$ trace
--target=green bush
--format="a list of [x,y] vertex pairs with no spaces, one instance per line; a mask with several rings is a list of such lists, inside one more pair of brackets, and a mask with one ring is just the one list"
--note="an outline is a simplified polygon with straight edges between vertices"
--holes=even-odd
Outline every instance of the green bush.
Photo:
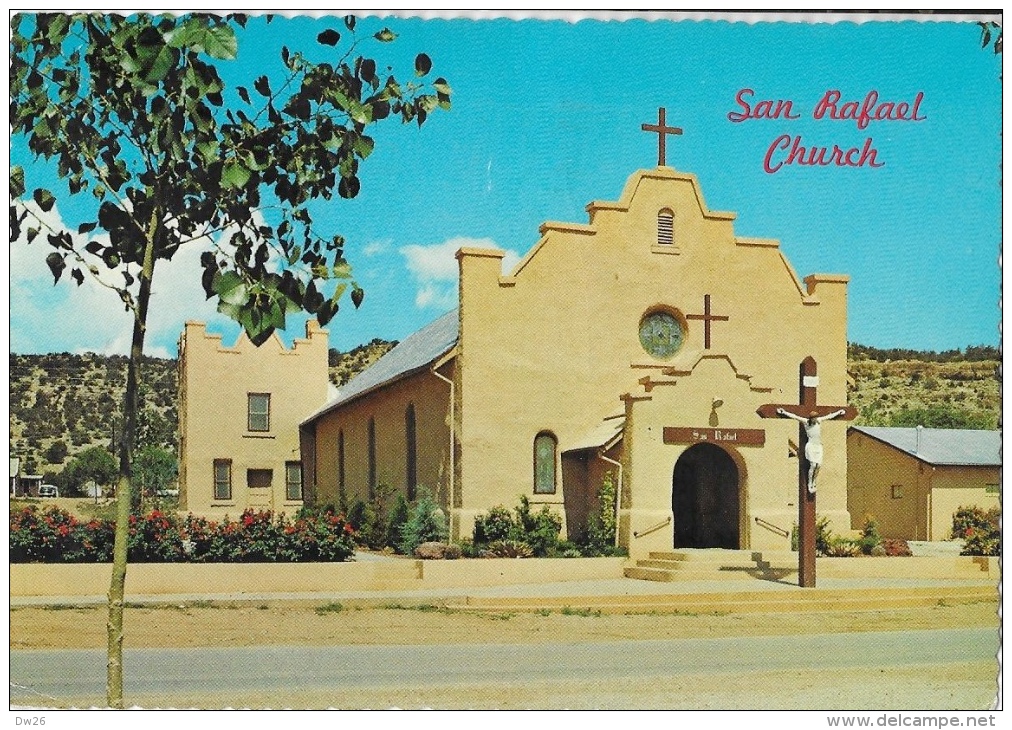
[[401,538],[398,547],[399,551],[407,555],[413,555],[416,547],[425,542],[445,542],[448,535],[448,528],[445,515],[426,490],[420,488],[420,495],[411,509],[408,520],[401,526]]
[[487,514],[476,516],[473,534],[475,545],[486,548],[495,543],[523,543],[535,555],[539,557],[547,556],[557,549],[562,523],[561,517],[553,513],[547,504],[537,511],[532,511],[528,497],[520,496],[520,503],[512,512],[501,506],[492,507]]
[[867,515],[863,526],[859,543],[862,552],[867,555],[872,555],[876,548],[881,546],[882,540],[877,522],[871,515]]
[[403,527],[408,521],[410,513],[409,503],[403,494],[398,494],[397,499],[391,512],[387,524],[385,538],[385,545],[395,549],[399,549]]
[[490,509],[487,515],[478,515],[475,519],[473,534],[473,542],[479,545],[501,540],[507,540],[514,536],[516,528],[511,511],[502,506],[495,506]]

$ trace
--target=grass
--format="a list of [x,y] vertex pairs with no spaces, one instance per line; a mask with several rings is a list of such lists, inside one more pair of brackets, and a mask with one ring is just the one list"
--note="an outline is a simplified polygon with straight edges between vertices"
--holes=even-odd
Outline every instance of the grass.
[[395,603],[380,604],[377,608],[389,610],[400,610],[417,611],[423,613],[440,613],[448,615],[459,613],[460,611],[443,606],[439,606],[432,604],[416,604],[410,605]]
[[570,616],[593,617],[602,617],[602,610],[595,610],[588,608],[582,608],[582,609],[565,606],[561,610],[562,615]]
[[335,613],[339,613],[344,610],[344,606],[338,602],[330,602],[316,607],[314,610],[317,615],[325,615]]
[[50,605],[43,606],[43,610],[52,611],[77,610],[86,608],[88,607],[77,604],[50,604]]

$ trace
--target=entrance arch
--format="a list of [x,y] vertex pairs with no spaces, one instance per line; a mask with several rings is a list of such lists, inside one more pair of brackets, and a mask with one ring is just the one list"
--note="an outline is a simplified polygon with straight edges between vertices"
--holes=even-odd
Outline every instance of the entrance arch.
[[698,443],[685,450],[675,463],[672,480],[672,507],[674,522],[674,548],[740,548],[740,474],[738,466],[727,450],[710,443]]

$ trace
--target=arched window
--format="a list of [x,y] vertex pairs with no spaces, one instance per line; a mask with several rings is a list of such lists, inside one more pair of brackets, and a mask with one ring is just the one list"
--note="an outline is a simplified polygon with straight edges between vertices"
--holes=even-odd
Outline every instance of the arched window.
[[406,409],[405,418],[406,450],[406,475],[407,499],[412,501],[416,498],[417,484],[417,458],[416,419],[414,404],[409,404]]
[[374,498],[377,482],[376,434],[375,423],[375,418],[370,418],[368,425],[368,487],[370,499]]
[[345,441],[343,429],[340,429],[338,435],[337,447],[338,455],[338,483],[339,495],[343,503],[346,493]]
[[554,494],[556,490],[556,461],[557,441],[554,435],[548,432],[542,432],[537,435],[534,441],[534,494]]
[[671,209],[665,208],[658,212],[657,219],[657,245],[673,245],[673,231],[674,213]]

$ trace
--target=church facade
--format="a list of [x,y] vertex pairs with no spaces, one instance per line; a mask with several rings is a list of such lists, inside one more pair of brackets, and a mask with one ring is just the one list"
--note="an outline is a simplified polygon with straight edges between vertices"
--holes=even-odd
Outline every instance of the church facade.
[[[511,271],[502,271],[503,251],[465,248],[459,251],[459,307],[411,336],[343,388],[339,396],[301,421],[299,433],[306,500],[321,503],[367,499],[382,483],[414,496],[423,488],[434,494],[451,519],[451,537],[469,537],[475,516],[497,505],[514,506],[522,495],[561,514],[570,537],[582,530],[607,472],[619,491],[618,540],[634,556],[681,547],[787,550],[798,515],[799,424],[785,418],[763,418],[758,411],[770,403],[797,403],[800,361],[810,357],[818,363],[818,402],[846,404],[846,317],[848,276],[825,274],[798,277],[774,240],[737,236],[733,213],[710,211],[695,176],[661,165],[632,174],[618,202],[590,202],[587,223],[546,222],[537,243]],[[845,423],[828,421],[821,426],[824,457],[818,478],[818,511],[839,531],[848,530]]]

